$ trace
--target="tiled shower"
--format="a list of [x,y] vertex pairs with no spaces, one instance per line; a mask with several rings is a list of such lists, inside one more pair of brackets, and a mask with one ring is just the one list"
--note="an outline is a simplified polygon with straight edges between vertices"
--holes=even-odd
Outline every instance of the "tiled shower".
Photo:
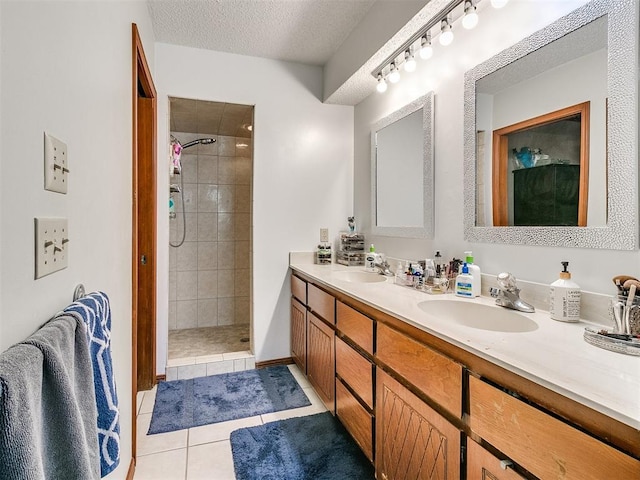
[[[175,98],[170,98],[170,134],[183,145],[199,138],[214,138],[216,142],[209,144],[198,144],[181,151],[182,174],[170,176],[170,183],[183,191],[172,195],[175,205],[175,217],[170,219],[169,274],[169,358],[191,357],[249,349],[251,300],[252,151],[253,106]],[[183,241],[183,198],[185,232]]]

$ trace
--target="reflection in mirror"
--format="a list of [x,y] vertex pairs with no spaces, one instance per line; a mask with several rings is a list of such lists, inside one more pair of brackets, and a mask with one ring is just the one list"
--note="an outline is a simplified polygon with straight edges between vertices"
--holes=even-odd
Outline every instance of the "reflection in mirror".
[[418,238],[433,237],[433,94],[429,93],[376,123],[371,130],[372,233],[378,235]]
[[620,2],[595,0],[471,70],[465,76],[465,239],[474,241],[621,249],[635,249],[637,242],[637,201],[628,202],[628,194],[637,190],[637,165],[632,159],[637,158],[637,92],[635,85],[638,67],[637,50],[637,7],[631,2]]

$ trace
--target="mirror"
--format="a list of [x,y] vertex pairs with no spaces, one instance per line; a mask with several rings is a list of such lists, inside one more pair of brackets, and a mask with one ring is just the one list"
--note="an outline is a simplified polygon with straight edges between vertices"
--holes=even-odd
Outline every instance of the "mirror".
[[372,233],[376,235],[415,238],[428,238],[433,236],[433,93],[431,92],[374,124],[371,131],[371,177]]
[[[465,119],[464,228],[466,241],[630,250],[637,248],[637,137],[638,9],[634,2],[594,0],[467,72],[465,76]],[[567,191],[571,190],[575,219],[570,221],[546,214],[555,208]],[[561,187],[552,188],[548,174],[542,181],[534,176],[543,174],[542,170],[559,170],[570,165],[574,168],[571,178],[562,177]],[[545,213],[545,219],[516,221],[513,212],[519,208],[524,213]],[[574,133],[560,141],[561,147],[543,143],[560,131]],[[535,183],[546,186],[543,197],[535,198]],[[566,111],[572,112],[564,116],[555,114]],[[520,203],[523,196],[530,202]]]

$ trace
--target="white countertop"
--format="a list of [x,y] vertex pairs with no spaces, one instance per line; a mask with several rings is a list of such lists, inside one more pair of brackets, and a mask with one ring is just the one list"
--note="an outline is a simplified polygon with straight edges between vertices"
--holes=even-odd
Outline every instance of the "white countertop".
[[548,312],[540,311],[531,314],[519,313],[534,321],[539,326],[535,331],[513,333],[490,331],[465,326],[430,315],[417,304],[437,300],[480,303],[500,309],[491,297],[479,297],[475,299],[464,299],[450,294],[432,295],[394,284],[394,277],[389,277],[385,282],[373,283],[357,283],[343,280],[337,272],[350,271],[364,271],[364,267],[347,267],[339,264],[316,265],[296,256],[292,256],[291,268],[307,275],[330,287],[391,315],[480,357],[535,382],[632,427],[640,431],[640,357],[608,351],[589,344],[583,340],[584,327],[589,326],[599,330],[601,326],[585,322],[573,323],[558,322],[550,319]]

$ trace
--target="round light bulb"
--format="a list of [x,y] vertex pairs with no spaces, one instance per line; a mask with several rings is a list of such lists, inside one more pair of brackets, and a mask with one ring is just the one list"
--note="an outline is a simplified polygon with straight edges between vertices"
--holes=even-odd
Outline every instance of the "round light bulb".
[[449,26],[449,29],[446,30],[442,32],[439,38],[440,44],[444,46],[448,46],[449,45],[453,42],[454,36],[454,35]]
[[388,86],[384,78],[380,75],[378,81],[376,88],[379,93],[383,93],[387,90]]
[[406,72],[412,72],[416,71],[417,63],[414,56],[410,55],[407,59],[404,64],[404,68]]
[[433,49],[430,43],[425,43],[427,44],[423,45],[419,52],[420,57],[424,60],[430,59],[433,55]]
[[462,20],[462,24],[465,29],[472,29],[478,25],[479,17],[476,11],[476,7],[472,5],[467,11],[464,16]]
[[388,80],[392,83],[397,83],[400,79],[400,74],[398,70],[395,66],[392,66],[390,74],[388,76]]
[[491,3],[492,7],[498,9],[504,7],[508,2],[508,0],[491,0]]

